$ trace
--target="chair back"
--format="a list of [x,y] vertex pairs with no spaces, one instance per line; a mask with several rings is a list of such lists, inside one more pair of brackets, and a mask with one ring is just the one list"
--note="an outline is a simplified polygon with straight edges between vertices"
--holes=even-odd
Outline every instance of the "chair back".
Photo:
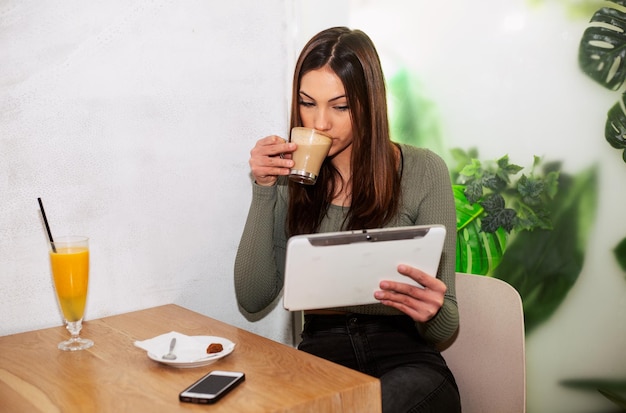
[[457,273],[456,278],[456,293],[460,316],[459,329],[453,338],[442,346],[442,354],[455,377],[460,393],[463,413],[525,413],[526,399],[525,336],[522,302],[518,292],[509,284],[501,280],[485,276]]

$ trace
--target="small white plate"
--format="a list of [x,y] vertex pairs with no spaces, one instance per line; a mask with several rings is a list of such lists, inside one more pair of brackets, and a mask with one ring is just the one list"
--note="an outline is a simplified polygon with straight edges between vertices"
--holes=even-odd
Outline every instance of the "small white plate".
[[174,367],[183,368],[192,368],[207,365],[232,353],[235,347],[235,343],[225,338],[214,336],[190,336],[194,339],[198,341],[201,346],[207,347],[212,343],[217,343],[222,344],[223,350],[218,353],[207,354],[200,358],[194,356],[193,358],[186,357],[185,354],[177,354],[177,359],[173,360],[164,360],[161,356],[148,352],[147,354],[149,358],[157,362]]

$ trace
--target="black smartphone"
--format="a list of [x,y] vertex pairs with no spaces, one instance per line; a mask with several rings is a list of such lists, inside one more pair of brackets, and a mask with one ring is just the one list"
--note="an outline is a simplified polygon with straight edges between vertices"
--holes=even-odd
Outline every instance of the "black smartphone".
[[216,370],[208,373],[179,394],[179,401],[186,402],[204,404],[214,403],[240,383],[245,380],[245,374],[241,372],[225,371]]

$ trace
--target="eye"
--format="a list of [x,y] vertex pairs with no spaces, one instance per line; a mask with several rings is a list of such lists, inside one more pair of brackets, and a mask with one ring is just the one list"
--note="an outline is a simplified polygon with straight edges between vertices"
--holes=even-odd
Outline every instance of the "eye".
[[299,100],[299,105],[307,108],[312,107],[313,107],[316,105],[312,102],[301,100]]
[[339,111],[347,111],[349,110],[349,106],[347,105],[337,105],[339,106],[335,106],[335,109]]

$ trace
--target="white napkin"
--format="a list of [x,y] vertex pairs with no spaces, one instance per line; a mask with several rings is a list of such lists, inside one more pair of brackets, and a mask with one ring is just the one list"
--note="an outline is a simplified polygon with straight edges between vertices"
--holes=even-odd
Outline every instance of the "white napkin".
[[170,344],[172,338],[176,338],[176,343],[174,351],[177,357],[175,362],[187,362],[194,361],[207,356],[206,349],[206,344],[192,337],[173,331],[168,333],[160,335],[150,339],[134,342],[135,346],[143,349],[159,357],[168,353]]

